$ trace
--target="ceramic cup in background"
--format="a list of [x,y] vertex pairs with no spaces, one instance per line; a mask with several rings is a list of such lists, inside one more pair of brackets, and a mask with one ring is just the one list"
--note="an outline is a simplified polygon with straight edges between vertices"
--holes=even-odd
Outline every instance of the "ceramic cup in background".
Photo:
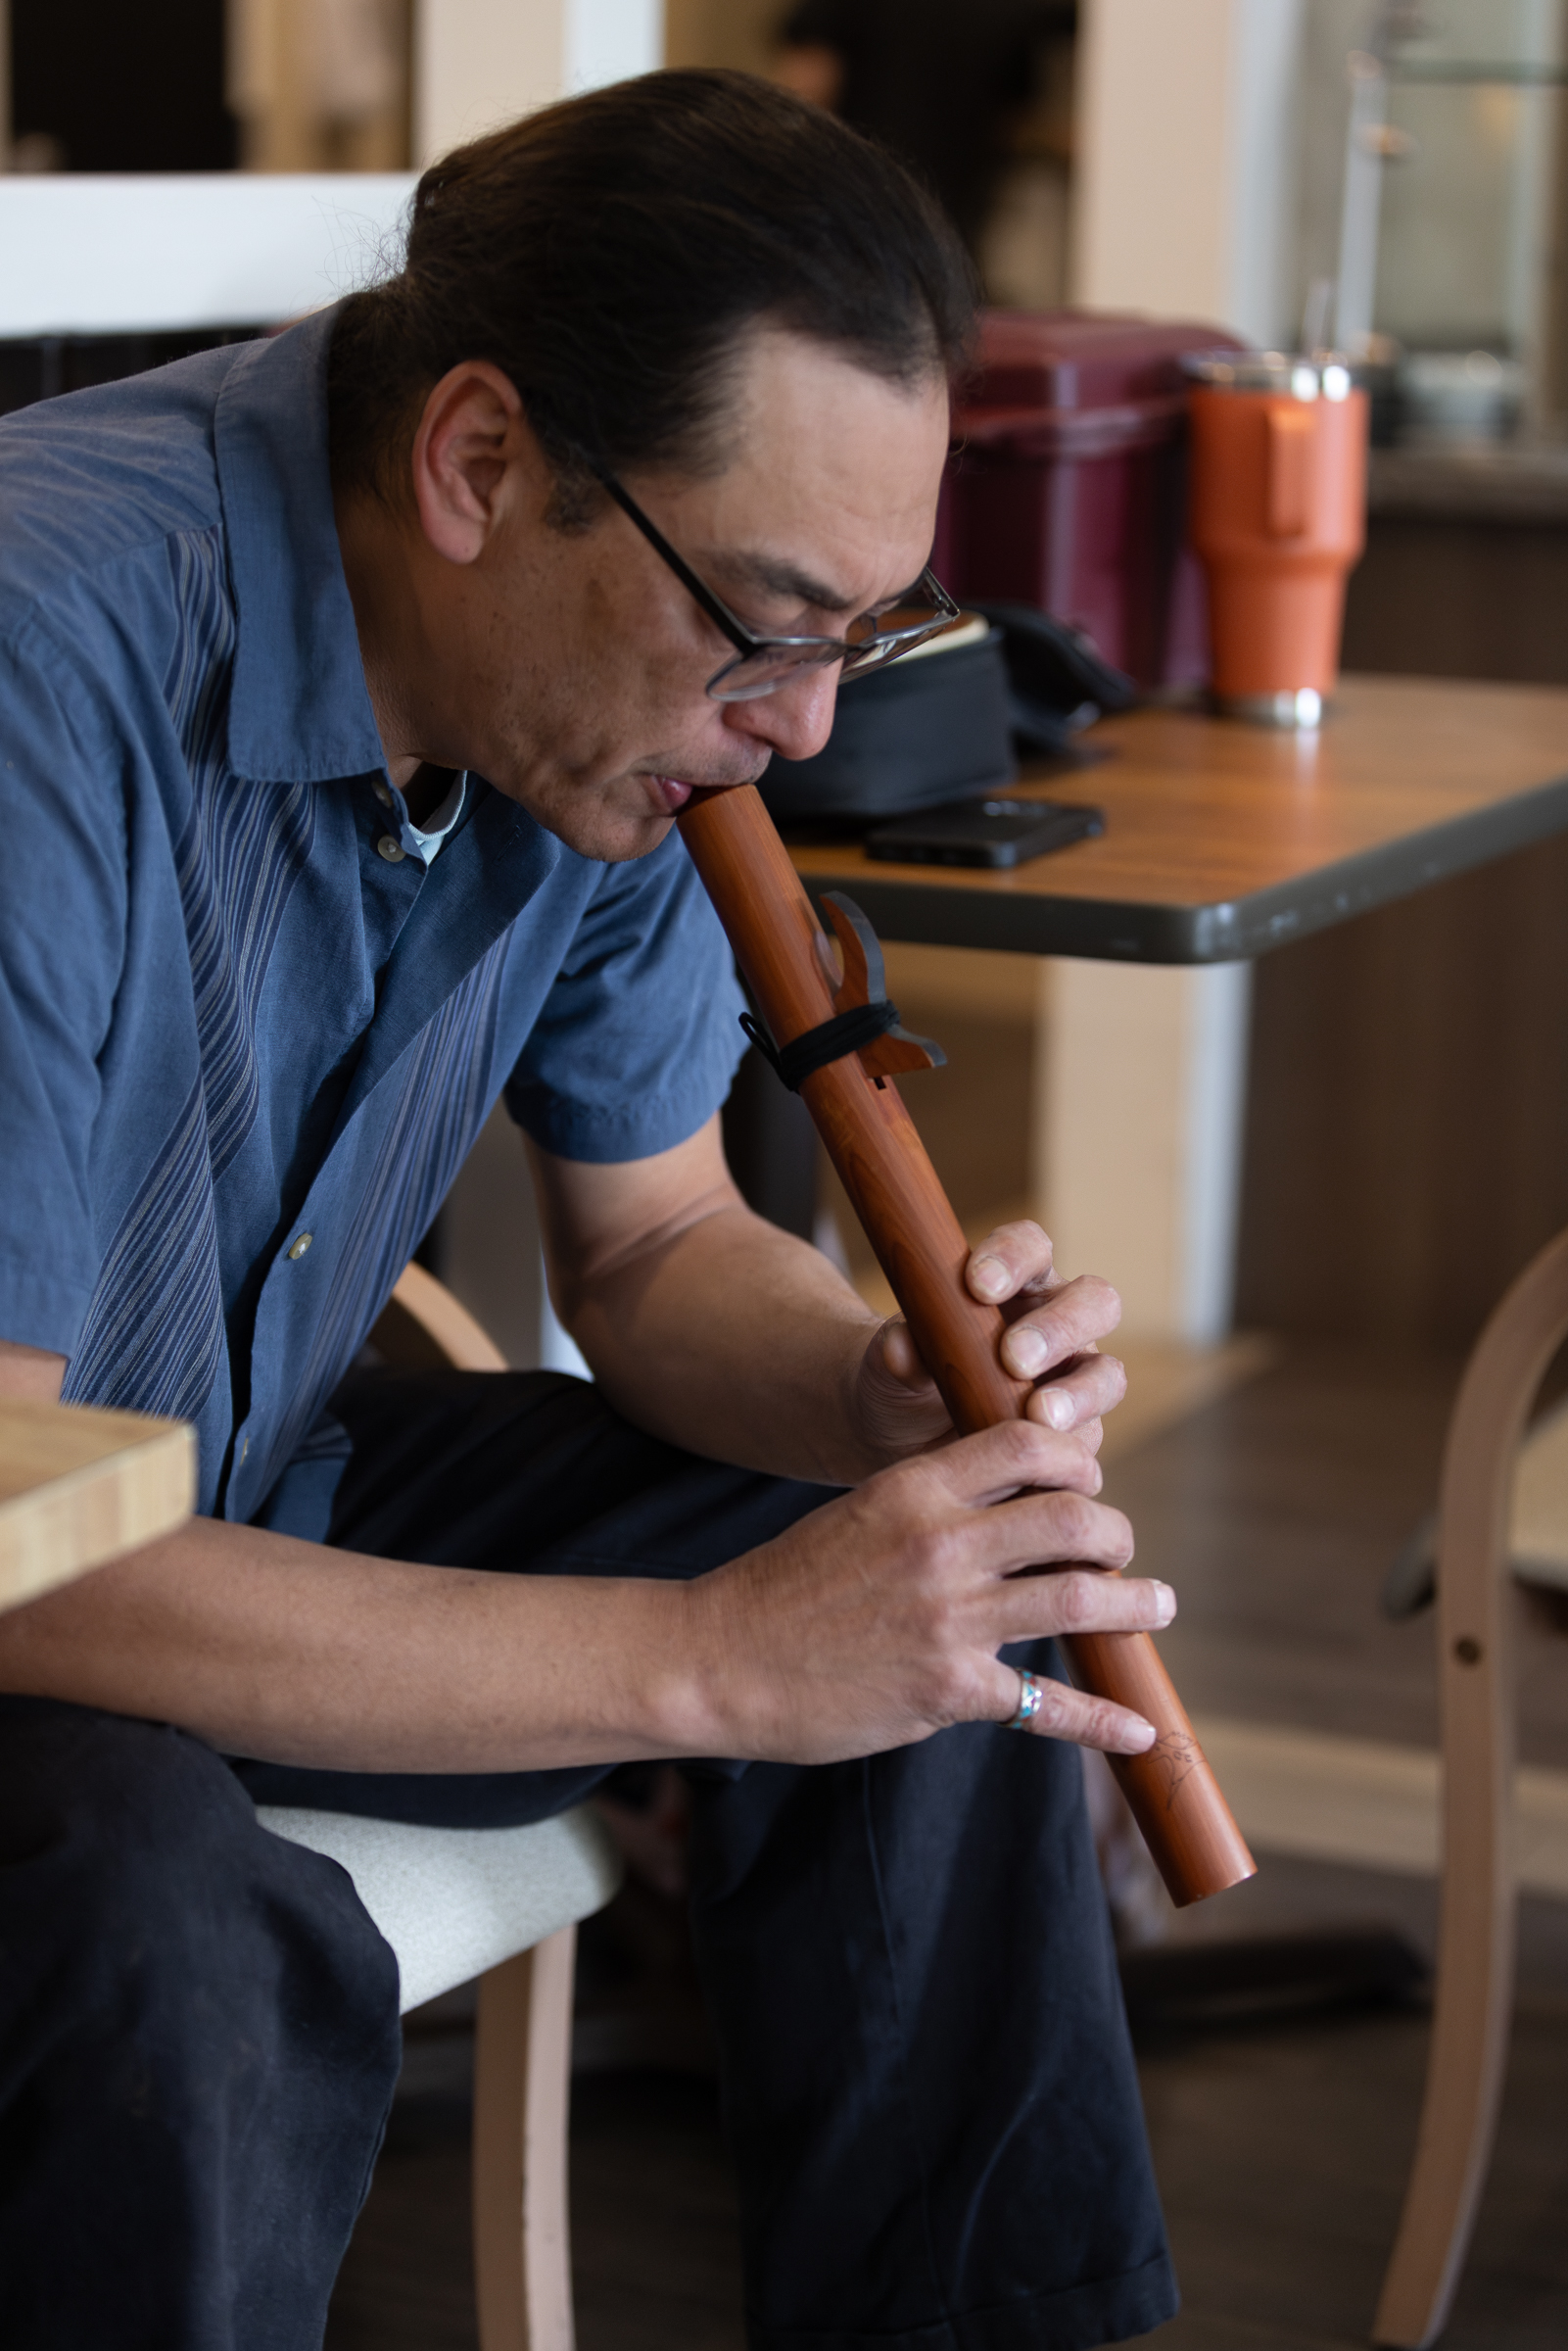
[[1188,358],[1191,441],[1191,536],[1209,582],[1214,701],[1228,713],[1269,725],[1315,726],[1336,681],[1347,577],[1363,547],[1368,403],[1339,359],[1224,352]]

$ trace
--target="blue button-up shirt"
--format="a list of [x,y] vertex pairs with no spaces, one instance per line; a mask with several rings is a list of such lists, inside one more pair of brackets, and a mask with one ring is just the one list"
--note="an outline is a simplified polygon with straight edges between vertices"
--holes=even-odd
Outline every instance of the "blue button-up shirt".
[[331,312],[280,335],[32,408],[0,423],[0,1336],[68,1356],[67,1398],[188,1416],[200,1434],[202,1510],[287,1524],[289,1476],[325,1449],[323,1411],[499,1095],[541,1145],[570,1159],[622,1162],[669,1148],[698,1129],[727,1092],[738,1046],[736,991],[726,943],[678,839],[637,863],[608,866],[580,857],[476,777],[456,825],[428,868],[384,768],[334,528],[326,447],[325,370]]

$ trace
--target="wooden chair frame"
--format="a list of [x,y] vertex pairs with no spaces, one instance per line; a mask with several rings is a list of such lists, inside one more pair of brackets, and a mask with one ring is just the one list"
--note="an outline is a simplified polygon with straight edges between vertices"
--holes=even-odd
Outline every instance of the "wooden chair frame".
[[488,1971],[480,1980],[475,2054],[472,2218],[480,2351],[574,2351],[574,2323],[570,2260],[567,2148],[576,1925]]
[[[567,2182],[567,2144],[576,1926],[569,1925],[480,1977],[476,2037],[473,2139],[473,2239],[480,2351],[574,2351]],[[405,1269],[372,1336],[389,1364],[498,1371],[508,1367],[475,1319],[431,1275],[412,1264]]]
[[1516,1883],[1511,1850],[1516,1702],[1516,1598],[1507,1544],[1513,1470],[1528,1413],[1549,1363],[1568,1333],[1568,1231],[1540,1252],[1498,1305],[1471,1355],[1449,1423],[1442,1474],[1437,1605],[1443,1761],[1443,1878],[1436,2004],[1425,2098],[1412,2173],[1374,2325],[1374,2341],[1403,2351],[1427,2351],[1449,2321],[1490,2164],[1507,2054],[1516,1939]]

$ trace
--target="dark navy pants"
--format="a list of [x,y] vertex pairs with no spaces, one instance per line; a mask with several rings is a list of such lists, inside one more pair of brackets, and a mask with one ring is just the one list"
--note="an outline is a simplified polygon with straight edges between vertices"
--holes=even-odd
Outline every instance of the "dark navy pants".
[[[694,1766],[693,1918],[703,1982],[721,2044],[725,2107],[742,2196],[749,2338],[760,2351],[1077,2351],[1153,2328],[1176,2304],[1073,1749],[975,1725],[863,1761],[826,1767]],[[338,1866],[257,1827],[252,1798],[468,1826],[535,1820],[577,1800],[603,1774],[591,1768],[488,1777],[345,1775],[227,1761],[180,1730],[51,1702],[0,1700],[0,2339],[10,2351],[314,2351],[336,2270],[368,2182],[399,2065],[396,1964]],[[356,1374],[336,1403],[356,1445],[336,1502],[333,1541],[388,1556],[508,1571],[690,1576],[767,1538],[823,1501],[823,1492],[703,1463],[628,1429],[590,1388],[554,1375]]]

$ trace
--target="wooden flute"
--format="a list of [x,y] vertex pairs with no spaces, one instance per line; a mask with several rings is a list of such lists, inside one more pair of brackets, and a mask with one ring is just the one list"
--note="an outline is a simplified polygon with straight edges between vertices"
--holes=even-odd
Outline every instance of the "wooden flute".
[[[798,1087],[958,1431],[968,1434],[1022,1415],[1032,1383],[1011,1379],[998,1358],[1003,1313],[973,1298],[965,1280],[968,1244],[891,1077],[932,1064],[923,1044],[876,1015],[884,997],[879,949],[865,918],[845,899],[825,901],[844,958],[840,979],[831,946],[757,791],[750,786],[696,791],[677,821],[689,852],[712,899],[776,1052],[782,1053],[832,1022],[839,1024],[805,1059],[834,1045],[839,1053],[799,1078]],[[1156,1725],[1156,1744],[1142,1755],[1108,1758],[1174,1901],[1182,1906],[1251,1877],[1257,1868],[1148,1634],[1096,1632],[1063,1639],[1073,1681],[1139,1713]]]

